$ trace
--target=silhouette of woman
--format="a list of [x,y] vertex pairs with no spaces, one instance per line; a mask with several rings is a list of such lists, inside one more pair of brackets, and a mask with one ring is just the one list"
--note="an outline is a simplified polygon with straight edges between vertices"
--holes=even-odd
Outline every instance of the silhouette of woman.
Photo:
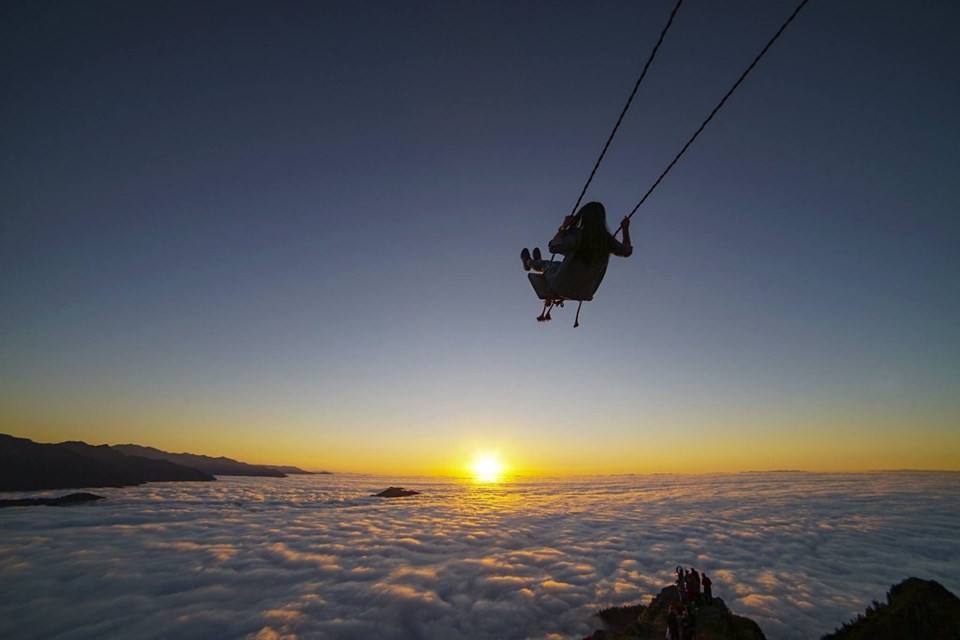
[[603,205],[598,202],[590,202],[583,206],[575,216],[567,216],[548,246],[550,252],[564,256],[562,263],[543,259],[539,248],[535,248],[532,255],[526,247],[521,253],[524,270],[537,272],[528,276],[539,297],[544,300],[555,299],[587,301],[592,299],[605,276],[610,256],[629,257],[633,250],[629,232],[630,218],[626,217],[622,220],[623,242],[616,240],[606,226],[606,214]]

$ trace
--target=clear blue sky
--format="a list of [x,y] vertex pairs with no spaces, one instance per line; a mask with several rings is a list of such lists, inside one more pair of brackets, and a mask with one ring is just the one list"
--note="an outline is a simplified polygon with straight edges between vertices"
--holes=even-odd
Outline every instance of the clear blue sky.
[[[450,473],[479,450],[497,452],[514,470],[551,473],[770,468],[960,468],[960,165],[959,4],[813,0],[633,220],[634,256],[614,261],[595,301],[585,306],[576,331],[569,305],[546,326],[517,258],[521,246],[543,245],[574,202],[674,2],[660,2],[163,2],[5,3],[0,10],[0,273],[0,430],[40,440],[132,441],[172,449],[345,470]],[[587,197],[604,202],[614,228],[793,8],[793,0],[686,1]]]

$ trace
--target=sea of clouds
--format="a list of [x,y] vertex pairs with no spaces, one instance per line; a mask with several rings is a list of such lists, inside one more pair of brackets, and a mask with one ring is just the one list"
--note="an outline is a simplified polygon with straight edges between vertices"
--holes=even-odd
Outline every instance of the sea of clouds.
[[[960,594],[960,473],[896,473],[830,475],[797,473],[516,480],[498,484],[476,484],[469,481],[346,475],[295,476],[284,479],[221,478],[217,483],[158,483],[135,488],[95,490],[109,499],[82,506],[0,509],[0,638],[100,638],[413,639],[579,639],[602,625],[592,615],[601,607],[644,602],[672,581],[675,565],[694,566],[712,577],[715,592],[734,612],[754,618],[771,640],[813,639],[833,630],[906,576],[934,579]],[[393,484],[419,489],[423,495],[391,500],[367,497]],[[1,494],[3,498],[67,493]]]

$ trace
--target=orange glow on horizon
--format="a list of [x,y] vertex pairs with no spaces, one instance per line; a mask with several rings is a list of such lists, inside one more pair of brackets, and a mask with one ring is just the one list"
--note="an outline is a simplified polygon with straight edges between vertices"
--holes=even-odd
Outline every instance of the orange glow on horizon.
[[748,420],[715,419],[704,423],[667,416],[580,429],[559,426],[543,429],[521,429],[513,422],[477,424],[467,420],[457,421],[456,428],[443,429],[433,424],[417,425],[402,439],[390,423],[366,424],[345,418],[335,422],[347,426],[334,428],[309,416],[286,415],[274,420],[200,408],[180,412],[165,407],[112,405],[92,408],[53,400],[48,406],[31,406],[30,402],[12,396],[0,398],[0,432],[46,444],[78,439],[93,445],[133,443],[169,451],[228,457],[253,464],[297,466],[305,470],[382,475],[459,477],[486,484],[510,478],[665,473],[694,474],[793,469],[814,472],[852,472],[899,469],[960,471],[960,439],[953,414],[932,412],[921,417],[908,413],[835,415],[835,411],[797,415],[760,415]]

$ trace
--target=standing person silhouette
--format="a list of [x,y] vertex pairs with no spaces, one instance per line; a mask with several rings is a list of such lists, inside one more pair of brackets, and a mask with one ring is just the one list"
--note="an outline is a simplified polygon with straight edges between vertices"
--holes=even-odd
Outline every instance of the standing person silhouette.
[[712,583],[711,579],[704,572],[702,575],[702,582],[704,597],[706,604],[711,605],[713,604]]

